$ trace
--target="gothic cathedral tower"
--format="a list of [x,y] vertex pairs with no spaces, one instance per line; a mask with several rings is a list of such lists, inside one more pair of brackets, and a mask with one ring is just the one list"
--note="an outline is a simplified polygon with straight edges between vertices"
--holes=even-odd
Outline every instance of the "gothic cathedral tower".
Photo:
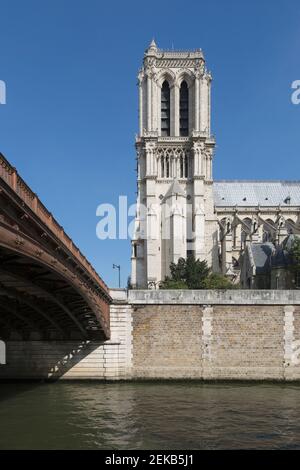
[[218,253],[217,226],[213,200],[212,161],[215,144],[211,131],[210,119],[211,111],[210,91],[212,76],[206,69],[202,50],[188,51],[166,51],[158,49],[153,40],[145,53],[143,64],[138,76],[139,90],[139,133],[136,140],[138,181],[137,208],[134,233],[132,241],[132,265],[131,282],[134,287],[154,287],[169,274],[170,262],[177,262],[180,257],[186,258],[191,253],[196,259],[205,260],[216,270],[218,265]]

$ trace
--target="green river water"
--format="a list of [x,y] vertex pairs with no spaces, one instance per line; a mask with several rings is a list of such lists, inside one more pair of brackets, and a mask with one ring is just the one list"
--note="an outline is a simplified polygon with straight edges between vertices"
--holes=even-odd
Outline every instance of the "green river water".
[[70,382],[59,382],[55,383],[0,383],[0,449],[189,449],[300,449],[300,385],[294,384],[267,383],[257,384],[182,382],[98,383]]

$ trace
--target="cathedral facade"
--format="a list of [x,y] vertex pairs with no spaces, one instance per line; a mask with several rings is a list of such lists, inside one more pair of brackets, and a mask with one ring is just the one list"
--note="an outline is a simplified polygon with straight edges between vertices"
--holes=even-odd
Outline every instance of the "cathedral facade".
[[139,96],[139,132],[136,138],[137,166],[137,207],[132,245],[132,262],[131,283],[136,288],[156,287],[168,275],[171,262],[177,262],[179,258],[194,255],[196,259],[206,260],[214,272],[222,272],[236,282],[249,282],[240,276],[244,253],[251,258],[251,245],[273,242],[279,244],[291,233],[297,233],[299,224],[300,202],[300,183],[280,181],[213,181],[212,167],[215,145],[215,139],[211,132],[211,73],[207,70],[204,56],[201,50],[187,51],[159,50],[153,40],[145,52],[143,64],[138,76]]

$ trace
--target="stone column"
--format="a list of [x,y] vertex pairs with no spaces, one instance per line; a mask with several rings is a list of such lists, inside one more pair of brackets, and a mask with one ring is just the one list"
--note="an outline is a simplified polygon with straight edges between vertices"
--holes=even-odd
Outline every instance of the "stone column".
[[148,73],[147,78],[147,131],[151,131],[152,130],[151,125],[151,114],[152,100],[151,91],[152,86],[151,82],[152,82],[151,78]]
[[200,110],[199,105],[199,77],[197,76],[195,80],[195,100],[194,107],[195,105],[194,112],[194,122],[195,130],[198,131],[199,131],[199,114]]
[[241,245],[241,231],[242,229],[241,224],[239,221],[235,226],[234,230],[235,230],[234,242],[233,247],[239,249],[240,249]]
[[194,145],[193,150],[193,159],[194,163],[193,168],[193,172],[192,176],[202,176],[201,158],[202,158],[200,149],[198,146]]
[[208,77],[204,76],[201,78],[200,85],[200,131],[203,132],[208,132],[208,85],[207,78]]
[[153,150],[151,147],[149,150],[149,157],[148,155],[149,161],[149,172],[152,177],[153,174],[153,169],[154,171],[153,165],[154,161],[153,163]]
[[206,150],[202,152],[203,171],[202,173],[205,177],[205,179],[209,181],[212,180],[212,149],[206,149]]
[[158,83],[156,87],[157,91],[157,107],[156,111],[157,119],[157,126],[158,136],[161,136],[161,87]]
[[146,176],[152,176],[156,174],[155,154],[155,149],[152,147],[148,147],[145,152],[146,164]]
[[205,152],[205,168],[206,166],[205,176],[206,180],[209,180],[210,178],[210,167],[209,156],[207,152]]
[[157,89],[156,84],[154,79],[152,79],[151,82],[151,130],[155,130],[157,126],[156,123],[156,118],[157,98]]
[[185,198],[181,197],[176,201],[174,197],[172,203],[172,237],[173,235],[172,244],[172,261],[176,263],[180,257],[186,258],[186,204]]
[[210,136],[211,130],[211,83],[212,79],[210,74],[208,74],[207,81],[207,89],[208,97],[207,95],[208,100],[207,105],[207,131],[209,136]]
[[150,167],[149,154],[149,150],[147,147],[145,150],[145,154],[146,172],[145,176],[149,176],[150,174]]
[[[205,241],[205,217],[203,196],[200,195],[200,191],[198,191],[200,196],[195,196],[194,201],[195,205],[194,224],[194,236],[195,240],[194,244],[195,256],[196,259],[205,260],[206,256]],[[203,187],[203,180],[199,180],[194,182],[194,187]]]
[[155,149],[153,149],[153,153],[152,157],[153,161],[153,175],[158,176],[157,158],[157,157]]
[[[222,273],[225,274],[232,266],[232,227],[230,221],[226,221],[225,233],[223,234],[223,238],[221,243],[222,267]],[[227,229],[227,224],[229,224],[229,232]]]
[[161,273],[160,253],[158,249],[159,243],[160,232],[159,215],[157,209],[155,194],[155,181],[151,179],[147,181],[147,191],[148,195],[147,200],[147,231],[146,246],[147,260],[146,264],[147,268],[147,275],[146,277],[148,281],[156,283],[160,279]]
[[141,79],[139,79],[139,133],[141,137],[143,133],[143,83]]
[[208,167],[208,171],[207,178],[208,180],[212,180],[212,152],[211,150],[207,152]]

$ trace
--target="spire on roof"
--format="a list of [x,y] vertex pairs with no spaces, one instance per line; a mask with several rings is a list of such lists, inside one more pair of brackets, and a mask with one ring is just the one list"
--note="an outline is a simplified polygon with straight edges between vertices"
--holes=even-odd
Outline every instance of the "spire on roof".
[[154,38],[153,38],[149,46],[146,50],[147,53],[152,52],[156,52],[157,50],[157,46],[155,41]]

